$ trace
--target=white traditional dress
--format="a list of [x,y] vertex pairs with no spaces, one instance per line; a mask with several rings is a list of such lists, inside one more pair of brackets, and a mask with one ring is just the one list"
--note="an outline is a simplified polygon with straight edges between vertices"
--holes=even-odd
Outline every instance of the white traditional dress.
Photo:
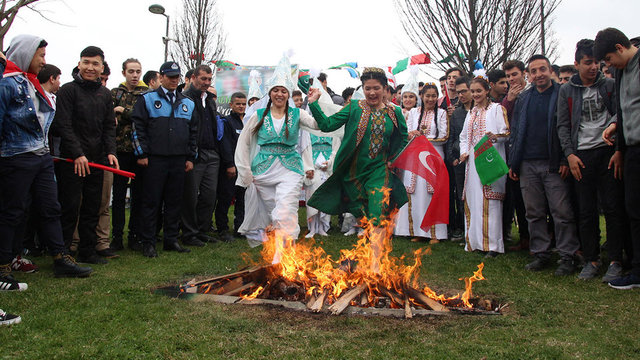
[[[402,179],[407,191],[408,198],[408,202],[400,208],[396,222],[395,231],[395,235],[402,236],[423,237],[442,240],[447,238],[447,224],[439,224],[432,226],[426,233],[420,226],[430,203],[434,189],[427,183],[425,179],[408,171],[403,171]],[[421,107],[410,109],[407,119],[407,128],[408,132],[415,130],[419,131],[430,140],[440,155],[444,158],[444,144],[448,140],[449,132],[447,113],[442,109],[438,109],[436,120],[432,110],[425,113],[420,120]]]
[[466,251],[478,250],[487,252],[491,251],[500,253],[504,252],[502,221],[503,209],[503,202],[505,195],[506,175],[490,185],[482,185],[475,166],[474,147],[486,133],[490,132],[498,136],[498,142],[492,145],[505,160],[505,143],[509,135],[509,128],[506,111],[499,103],[492,103],[486,108],[474,107],[467,115],[460,137],[460,153],[469,155],[466,166],[466,173],[463,197],[464,202]]
[[305,172],[313,169],[310,146],[299,148],[299,129],[317,129],[316,121],[308,113],[290,107],[288,111],[288,128],[289,138],[285,136],[285,117],[278,119],[272,117],[270,113],[264,118],[264,123],[256,134],[254,130],[259,121],[264,109],[259,110],[251,116],[245,125],[239,137],[235,155],[235,161],[238,173],[237,185],[247,187],[245,198],[245,219],[238,231],[248,238],[250,245],[256,246],[267,240],[264,230],[270,225],[275,229],[283,231],[291,239],[297,239],[300,231],[298,220],[299,197]]
[[[332,173],[333,161],[336,152],[340,145],[340,142],[337,137],[318,136],[310,134],[310,139],[312,150],[312,156],[315,169],[314,176],[311,180],[305,179],[305,201],[308,202],[315,190],[327,180]],[[330,226],[331,215],[321,212],[314,208],[307,205],[306,207],[307,223],[310,237],[316,234],[326,236]]]

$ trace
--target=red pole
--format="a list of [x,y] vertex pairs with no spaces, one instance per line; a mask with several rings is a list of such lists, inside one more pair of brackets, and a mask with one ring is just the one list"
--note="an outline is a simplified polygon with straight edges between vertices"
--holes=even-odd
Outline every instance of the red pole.
[[[91,167],[104,170],[109,171],[117,175],[124,176],[133,179],[135,179],[135,173],[125,171],[117,169],[107,166],[95,163],[90,162],[87,164]],[[74,163],[74,160],[70,159],[53,156],[55,162],[56,161],[62,161],[70,163]]]

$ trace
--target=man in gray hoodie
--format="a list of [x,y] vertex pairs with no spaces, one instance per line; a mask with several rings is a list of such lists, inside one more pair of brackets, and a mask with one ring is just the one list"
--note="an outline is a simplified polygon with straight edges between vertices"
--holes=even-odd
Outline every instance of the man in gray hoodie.
[[572,76],[569,81],[561,87],[558,100],[558,116],[557,125],[560,142],[575,181],[575,190],[577,195],[579,212],[578,221],[580,237],[586,263],[578,277],[584,280],[592,279],[597,276],[601,266],[598,198],[600,198],[606,221],[606,228],[609,263],[608,269],[602,280],[608,282],[622,276],[622,257],[623,241],[628,235],[623,191],[622,176],[622,158],[620,152],[605,143],[601,136],[605,128],[615,121],[615,81],[604,76],[599,70],[599,63],[593,56],[593,40],[583,39],[576,44],[575,63],[578,73]]
[[16,230],[26,213],[29,191],[40,218],[40,237],[47,245],[54,259],[54,273],[58,276],[85,277],[93,271],[89,268],[80,268],[66,252],[62,238],[60,218],[60,205],[57,198],[57,189],[54,176],[53,161],[50,154],[47,137],[55,112],[38,80],[37,75],[45,63],[45,50],[47,43],[43,39],[29,35],[19,35],[13,39],[7,53],[9,61],[0,61],[0,66],[4,71],[3,77],[0,81],[0,290],[26,290],[26,284],[17,282],[11,275],[10,263],[13,258],[12,245],[15,238]]

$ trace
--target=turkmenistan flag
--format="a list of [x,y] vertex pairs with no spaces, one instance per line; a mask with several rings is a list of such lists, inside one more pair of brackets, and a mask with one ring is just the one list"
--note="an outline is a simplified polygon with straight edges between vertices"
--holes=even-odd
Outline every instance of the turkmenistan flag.
[[495,147],[493,147],[493,143],[486,134],[474,147],[474,158],[476,170],[483,185],[489,185],[496,181],[508,173],[509,169],[505,162]]
[[409,65],[427,64],[431,63],[430,57],[428,53],[416,55],[397,61],[396,66],[392,69],[392,74],[397,74],[407,69]]
[[311,78],[310,74],[309,69],[300,69],[298,75],[298,84],[297,84],[301,91],[305,94],[307,94],[310,86],[310,78]]

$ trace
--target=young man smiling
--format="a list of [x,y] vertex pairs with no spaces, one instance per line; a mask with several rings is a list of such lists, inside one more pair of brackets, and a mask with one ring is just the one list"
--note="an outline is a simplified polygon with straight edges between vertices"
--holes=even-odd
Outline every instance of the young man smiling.
[[625,34],[615,28],[608,28],[599,32],[596,37],[593,52],[596,60],[604,60],[608,66],[617,68],[616,75],[616,91],[617,123],[610,125],[603,134],[603,138],[609,145],[614,142],[613,135],[617,132],[615,139],[616,149],[620,151],[624,158],[624,174],[623,178],[627,213],[629,218],[633,251],[632,270],[629,275],[609,282],[610,286],[617,289],[631,289],[635,287],[640,287],[640,209],[638,205],[640,201],[640,81],[640,53],[637,48],[633,46]]
[[567,158],[571,172],[576,181],[575,188],[578,199],[579,213],[578,222],[586,264],[578,277],[584,280],[592,279],[597,276],[601,265],[600,261],[599,200],[605,215],[608,253],[610,263],[607,272],[602,280],[608,282],[622,276],[622,257],[623,239],[629,234],[625,229],[628,225],[625,220],[623,186],[621,181],[622,171],[622,158],[621,153],[605,143],[601,136],[605,128],[615,120],[615,80],[606,78],[599,70],[599,63],[593,56],[593,40],[583,39],[576,44],[575,63],[578,73],[570,78],[569,82],[561,87],[558,102],[558,134],[564,154]]
[[57,109],[53,124],[54,130],[61,139],[60,152],[61,157],[73,159],[73,163],[60,162],[56,164],[56,174],[60,201],[62,208],[62,225],[65,242],[69,248],[77,224],[80,241],[78,249],[79,261],[90,263],[103,264],[108,262],[96,254],[98,215],[102,199],[103,179],[103,170],[89,168],[89,162],[105,164],[118,168],[118,161],[116,157],[115,132],[116,123],[110,91],[102,85],[100,77],[103,71],[104,53],[99,47],[89,46],[81,52],[78,67],[78,73],[74,76],[74,80],[62,86],[58,92]]

